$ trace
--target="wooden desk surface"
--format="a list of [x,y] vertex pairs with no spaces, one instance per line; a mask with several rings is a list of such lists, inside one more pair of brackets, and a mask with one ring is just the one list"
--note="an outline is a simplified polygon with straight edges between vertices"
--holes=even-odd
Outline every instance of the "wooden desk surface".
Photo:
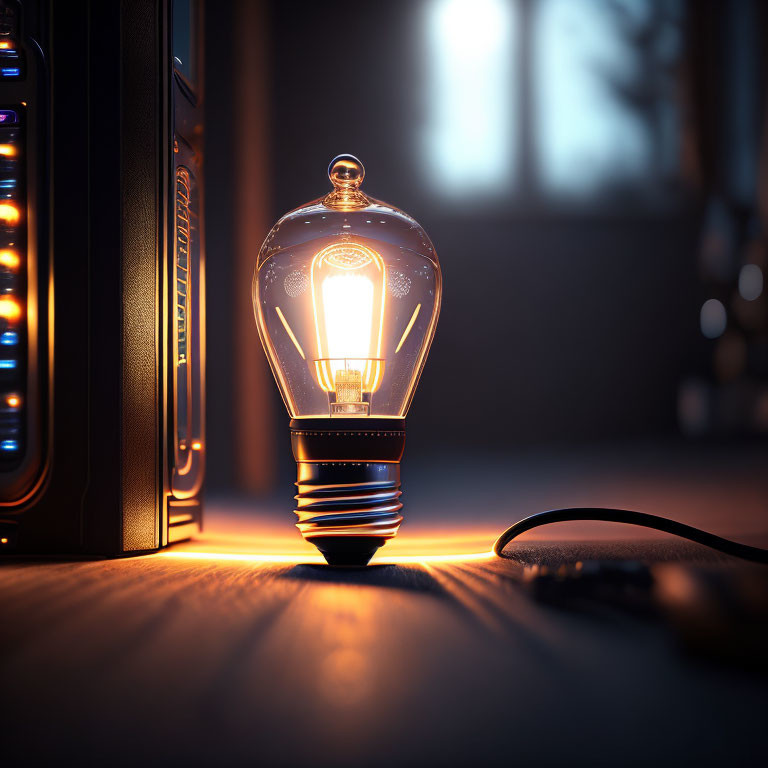
[[[691,655],[680,649],[681,636],[663,615],[580,601],[556,605],[534,599],[519,564],[493,559],[410,562],[342,572],[303,563],[300,552],[291,563],[259,560],[259,530],[262,550],[283,519],[266,508],[246,526],[244,505],[212,505],[207,537],[164,554],[110,561],[10,561],[0,565],[0,724],[4,765],[46,763],[196,765],[455,765],[652,764],[747,765],[766,752],[767,685],[753,666]],[[662,467],[642,467],[642,489],[660,488],[704,511],[738,498],[742,517],[718,528],[766,533],[764,476],[759,461],[716,474],[717,500],[709,484],[700,489],[682,469],[677,487]],[[519,547],[522,562],[603,558],[698,559],[714,572],[746,574],[746,583],[765,584],[762,570],[656,539],[650,544],[607,541],[594,545],[579,544],[573,527],[563,546],[529,537]],[[637,495],[630,471],[593,484],[592,503],[603,503],[625,483],[628,496]],[[547,496],[535,471],[521,499],[573,494],[567,479]],[[413,539],[430,526],[427,514],[415,519]],[[216,558],[217,552],[250,556],[232,560]],[[490,512],[482,524],[494,525]]]

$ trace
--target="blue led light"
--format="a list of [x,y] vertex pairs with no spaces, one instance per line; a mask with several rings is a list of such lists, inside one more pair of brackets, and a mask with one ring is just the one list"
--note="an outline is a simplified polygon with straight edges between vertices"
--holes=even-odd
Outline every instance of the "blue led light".
[[17,451],[19,448],[19,444],[17,440],[4,440],[0,442],[0,450],[7,451]]
[[0,74],[4,77],[18,77],[20,74],[20,68],[16,67],[4,67],[0,69]]
[[16,186],[16,179],[0,179],[0,189],[14,189]]
[[14,331],[6,331],[0,335],[0,344],[8,346],[16,345],[18,343],[19,339],[18,333]]
[[17,361],[14,359],[0,359],[0,369],[15,369],[17,366]]

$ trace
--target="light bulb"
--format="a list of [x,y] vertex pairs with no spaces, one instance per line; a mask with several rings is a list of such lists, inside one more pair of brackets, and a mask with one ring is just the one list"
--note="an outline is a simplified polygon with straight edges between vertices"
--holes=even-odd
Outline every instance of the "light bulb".
[[405,442],[405,419],[432,340],[440,310],[441,276],[437,255],[426,233],[410,216],[390,205],[368,197],[360,190],[365,173],[362,163],[351,155],[340,155],[328,166],[333,191],[283,216],[271,230],[260,250],[253,280],[254,310],[260,337],[290,417],[291,442],[298,469],[297,526],[306,540],[314,543],[331,565],[365,565],[381,545],[396,535],[401,522],[400,462]]

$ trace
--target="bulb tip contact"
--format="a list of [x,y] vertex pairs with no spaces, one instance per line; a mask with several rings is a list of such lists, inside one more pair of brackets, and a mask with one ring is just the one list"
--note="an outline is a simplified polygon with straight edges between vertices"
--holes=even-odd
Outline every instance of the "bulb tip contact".
[[385,543],[386,539],[382,537],[348,536],[323,536],[307,538],[307,541],[311,542],[321,553],[330,567],[365,567],[380,547]]

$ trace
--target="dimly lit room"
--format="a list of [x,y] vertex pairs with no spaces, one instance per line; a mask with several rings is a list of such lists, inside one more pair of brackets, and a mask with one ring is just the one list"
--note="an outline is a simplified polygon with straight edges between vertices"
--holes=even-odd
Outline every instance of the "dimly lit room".
[[648,765],[751,766],[765,762],[768,709],[768,4],[759,0],[331,0],[0,0],[0,761],[3,765],[322,766]]

